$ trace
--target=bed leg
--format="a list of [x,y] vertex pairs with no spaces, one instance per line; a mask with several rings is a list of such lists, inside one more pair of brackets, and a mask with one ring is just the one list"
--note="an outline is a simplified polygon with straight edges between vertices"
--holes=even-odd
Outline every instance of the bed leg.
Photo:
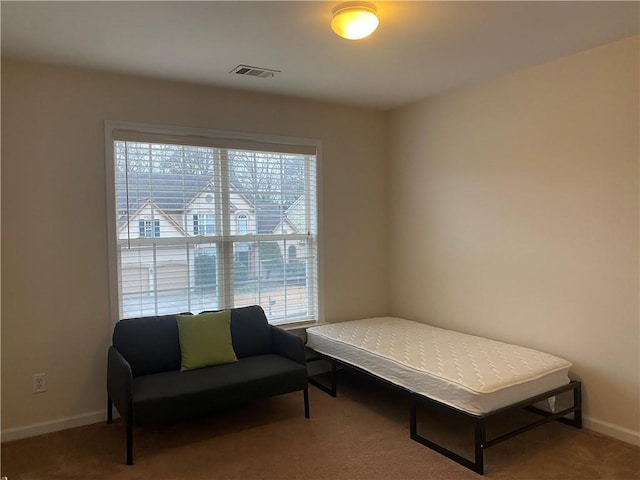
[[335,398],[337,395],[337,364],[336,360],[332,358],[328,358],[331,367],[330,380],[330,386],[326,386],[326,385],[318,381],[312,377],[308,377],[308,382],[312,385],[324,392]]
[[581,386],[581,382],[577,382],[577,384],[573,390],[573,395],[574,407],[578,409],[574,413],[574,426],[579,429],[582,429],[582,399]]
[[486,437],[485,424],[483,421],[475,421],[475,459],[474,466],[473,470],[480,475],[484,475],[484,446]]
[[416,402],[417,404],[415,397],[412,396],[410,406],[410,438],[416,441],[417,427],[416,425],[417,421],[417,416],[416,411],[417,407]]
[[330,395],[333,397],[337,397],[337,367],[336,360],[332,358],[331,363],[331,390]]
[[426,438],[417,432],[417,399],[415,395],[412,395],[410,405],[410,435],[411,439],[439,453],[465,467],[481,475],[484,475],[484,459],[483,455],[486,441],[485,423],[483,419],[475,420],[475,436],[474,440],[475,446],[475,459],[473,461],[437,443]]

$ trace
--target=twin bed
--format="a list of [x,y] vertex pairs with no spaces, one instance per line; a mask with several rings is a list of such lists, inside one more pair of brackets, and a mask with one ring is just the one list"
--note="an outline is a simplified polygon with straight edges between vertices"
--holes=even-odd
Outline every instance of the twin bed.
[[[332,395],[336,395],[336,364],[371,375],[409,393],[411,398],[410,432],[411,438],[441,453],[480,474],[484,472],[484,449],[537,426],[557,419],[581,429],[581,390],[580,382],[570,380],[568,373],[571,363],[558,357],[530,349],[393,317],[380,317],[317,326],[307,329],[307,347],[331,362],[331,388],[327,387],[311,378],[311,383]],[[474,459],[471,460],[424,437],[417,432],[417,408],[419,403],[429,404],[432,408],[451,411],[468,418],[474,425]],[[506,411],[524,408],[540,415],[538,420],[492,439],[487,439],[486,424],[489,419]],[[573,404],[556,412],[555,397],[565,392],[573,392]]]

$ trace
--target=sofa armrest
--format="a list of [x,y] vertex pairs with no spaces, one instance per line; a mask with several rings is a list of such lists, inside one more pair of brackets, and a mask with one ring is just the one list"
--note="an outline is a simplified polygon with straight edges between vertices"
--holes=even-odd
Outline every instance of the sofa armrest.
[[108,352],[107,387],[107,392],[117,409],[119,413],[122,417],[129,418],[131,414],[132,404],[132,389],[133,379],[131,366],[118,350],[114,347],[110,346]]
[[303,365],[306,365],[306,356],[304,343],[301,338],[294,334],[276,326],[270,325],[270,330],[272,349],[273,353],[278,354]]

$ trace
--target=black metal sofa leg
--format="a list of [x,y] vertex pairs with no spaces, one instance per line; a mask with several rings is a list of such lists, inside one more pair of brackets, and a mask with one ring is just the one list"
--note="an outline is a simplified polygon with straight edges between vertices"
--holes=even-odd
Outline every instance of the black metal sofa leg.
[[303,391],[304,399],[305,418],[310,418],[309,407],[308,388],[309,387],[305,387]]
[[112,424],[113,422],[113,404],[112,400],[110,396],[108,396],[107,409],[107,424]]
[[126,465],[133,465],[133,422],[130,416],[126,421]]

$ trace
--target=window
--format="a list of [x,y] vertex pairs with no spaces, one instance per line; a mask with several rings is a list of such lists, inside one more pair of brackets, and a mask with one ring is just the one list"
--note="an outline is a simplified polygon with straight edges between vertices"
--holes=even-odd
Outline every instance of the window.
[[237,231],[238,235],[246,235],[248,232],[249,227],[248,220],[248,216],[245,214],[241,214],[237,216]]
[[211,214],[193,214],[193,234],[197,236],[198,235],[215,235],[215,215]]
[[318,142],[266,137],[221,138],[210,132],[107,123],[110,206],[110,240],[113,310],[122,318],[227,308],[258,304],[263,307],[271,324],[319,320],[316,167]]
[[160,221],[156,219],[152,221],[151,220],[141,219],[139,222],[139,237],[144,238],[160,237]]

